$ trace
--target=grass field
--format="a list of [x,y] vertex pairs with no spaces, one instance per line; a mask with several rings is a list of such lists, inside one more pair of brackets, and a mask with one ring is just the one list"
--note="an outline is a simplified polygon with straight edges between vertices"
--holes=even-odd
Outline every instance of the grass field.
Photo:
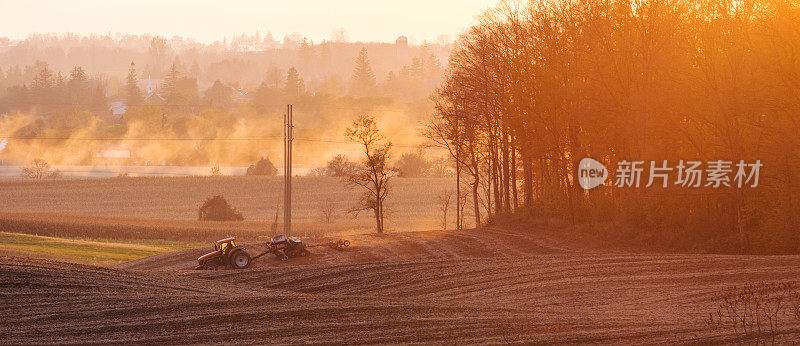
[[[229,177],[128,178],[36,180],[2,179],[0,185],[3,197],[0,201],[0,213],[37,213],[77,215],[100,217],[175,220],[196,220],[198,207],[210,196],[222,195],[235,207],[242,212],[250,229],[259,229],[261,234],[272,224],[277,208],[282,202],[282,177]],[[345,212],[355,204],[360,191],[352,189],[336,178],[320,177],[294,177],[293,182],[293,224],[298,232],[311,234],[332,232],[371,231],[375,223],[368,212],[362,212],[356,218]],[[421,178],[417,179],[398,178],[393,180],[392,191],[387,202],[389,209],[387,227],[388,231],[409,231],[440,228],[441,213],[435,197],[443,191],[452,189],[452,179]],[[332,203],[334,210],[334,221],[324,222],[322,210],[325,203]],[[16,231],[12,228],[0,224],[0,231]],[[223,227],[241,228],[241,225],[229,224]],[[281,224],[282,211],[278,211],[278,223]]]
[[105,266],[109,266],[134,260],[139,258],[201,246],[202,244],[197,243],[151,240],[128,241],[96,240],[73,238],[60,238],[16,233],[0,232],[0,255],[6,255],[48,259],[77,263]]

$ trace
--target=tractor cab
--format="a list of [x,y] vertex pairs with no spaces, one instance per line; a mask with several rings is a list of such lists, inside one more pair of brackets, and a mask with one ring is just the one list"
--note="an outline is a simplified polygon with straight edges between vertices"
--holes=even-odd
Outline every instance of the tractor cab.
[[227,254],[232,249],[236,247],[236,242],[234,237],[231,237],[223,239],[217,241],[213,243],[216,251],[220,252],[222,254]]

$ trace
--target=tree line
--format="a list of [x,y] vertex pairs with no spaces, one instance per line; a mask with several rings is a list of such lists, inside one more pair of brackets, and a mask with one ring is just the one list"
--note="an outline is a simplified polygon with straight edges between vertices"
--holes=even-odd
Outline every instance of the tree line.
[[23,40],[0,42],[4,46],[0,53],[0,89],[29,83],[40,69],[33,61],[46,62],[53,71],[68,71],[78,64],[90,74],[100,74],[106,77],[111,93],[123,84],[128,63],[135,60],[139,73],[139,83],[146,83],[148,76],[159,82],[169,74],[171,65],[177,59],[183,63],[183,76],[195,79],[203,89],[218,80],[222,83],[248,89],[256,89],[263,81],[273,87],[281,84],[287,72],[293,68],[304,77],[306,86],[312,92],[330,93],[339,96],[360,93],[349,78],[350,67],[363,49],[368,50],[377,85],[370,95],[386,95],[407,100],[423,99],[438,84],[443,70],[440,61],[446,57],[452,45],[445,43],[425,43],[418,45],[398,45],[391,43],[365,43],[336,40],[315,42],[296,34],[286,36],[281,44],[268,35],[241,35],[231,40],[205,44],[181,37],[166,38],[152,35],[94,35],[87,37],[68,33],[64,34],[34,34]]
[[[731,1],[678,0],[572,0],[566,1],[504,2],[479,17],[478,22],[460,37],[451,55],[445,80],[433,97],[437,112],[423,133],[436,145],[446,149],[457,163],[458,229],[468,217],[478,226],[513,214],[542,218],[559,218],[576,228],[588,226],[610,239],[646,244],[665,249],[704,252],[769,253],[800,253],[798,200],[800,88],[800,26],[800,3],[781,0]],[[613,182],[588,192],[578,186],[577,165],[586,156],[600,161],[613,174],[623,161],[665,162],[674,169],[682,160],[717,161],[762,163],[758,187],[687,188],[671,180],[667,187],[612,187]]]

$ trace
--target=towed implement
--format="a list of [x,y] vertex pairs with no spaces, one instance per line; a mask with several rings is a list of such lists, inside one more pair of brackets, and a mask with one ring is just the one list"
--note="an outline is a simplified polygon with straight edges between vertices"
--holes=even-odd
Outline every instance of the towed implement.
[[[275,237],[270,238],[266,245],[266,251],[253,257],[242,247],[237,245],[234,236],[219,240],[213,243],[215,250],[198,258],[198,264],[194,269],[217,269],[221,267],[229,266],[234,269],[243,269],[248,267],[252,261],[267,254],[272,254],[282,261],[297,257],[305,257],[311,254],[308,248],[322,245],[308,245],[298,238],[284,235],[280,235]],[[340,239],[329,244],[336,249],[342,249],[350,246],[350,240]]]
[[267,250],[264,254],[269,253],[276,255],[275,256],[283,261],[296,257],[307,257],[310,253],[307,248],[307,245],[297,238],[293,237],[288,237],[285,235],[280,235],[271,238],[267,245]]

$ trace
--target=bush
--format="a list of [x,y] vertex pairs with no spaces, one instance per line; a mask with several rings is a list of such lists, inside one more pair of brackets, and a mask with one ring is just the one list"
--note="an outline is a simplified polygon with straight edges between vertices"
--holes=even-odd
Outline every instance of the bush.
[[205,221],[242,221],[243,217],[241,213],[230,205],[228,203],[222,196],[217,195],[206,200],[204,204],[200,208],[198,214],[198,220]]
[[786,328],[800,320],[800,293],[796,282],[749,282],[740,287],[735,286],[726,288],[714,293],[713,297],[717,307],[713,312],[709,312],[708,317],[704,322],[717,334],[728,334],[732,332],[736,339],[736,344],[776,344],[776,336],[784,332]]
[[221,170],[219,166],[219,164],[214,164],[216,165],[212,166],[210,170],[211,176],[220,176],[221,174]]
[[360,168],[358,164],[349,160],[345,155],[339,154],[326,163],[326,166],[316,168],[311,171],[311,175],[316,176],[346,177],[348,177],[358,172]]
[[414,178],[423,177],[449,177],[453,175],[451,171],[450,164],[445,158],[439,158],[427,159],[423,151],[419,151],[415,153],[407,153],[402,155],[395,163],[395,169],[400,177]]
[[395,164],[395,170],[397,170],[400,177],[415,178],[427,176],[429,170],[431,165],[429,161],[424,156],[422,152],[415,153],[404,153]]
[[277,173],[277,169],[271,162],[268,158],[262,158],[254,165],[250,165],[246,171],[246,175],[267,176],[275,176]]
[[34,159],[32,163],[22,169],[22,176],[26,178],[36,179],[53,178],[61,178],[61,172],[56,169],[51,169],[49,164],[45,160],[39,159]]

